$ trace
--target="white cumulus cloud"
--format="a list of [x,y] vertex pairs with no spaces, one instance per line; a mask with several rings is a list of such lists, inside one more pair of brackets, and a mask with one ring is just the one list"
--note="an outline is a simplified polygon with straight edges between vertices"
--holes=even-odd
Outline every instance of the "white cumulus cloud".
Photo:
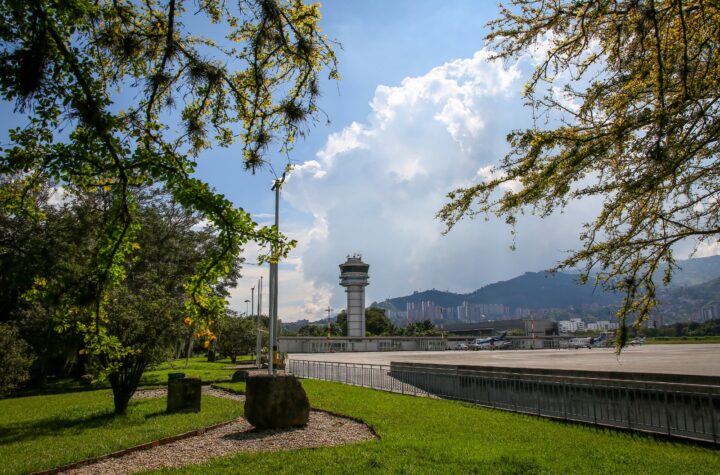
[[[371,269],[366,303],[430,288],[470,291],[497,280],[510,278],[528,270],[538,270],[552,266],[568,250],[576,247],[581,223],[592,217],[598,203],[573,204],[562,214],[543,220],[529,215],[519,219],[517,251],[510,251],[511,233],[500,219],[463,221],[445,237],[443,224],[433,217],[446,202],[447,192],[488,177],[492,166],[507,152],[506,136],[510,130],[531,126],[531,112],[524,108],[520,92],[530,64],[505,64],[490,59],[491,52],[483,49],[469,58],[450,61],[419,77],[405,78],[398,86],[377,86],[366,120],[353,122],[338,133],[330,135],[316,158],[298,166],[284,189],[283,197],[294,209],[312,217],[312,225],[299,233],[300,248],[292,253],[297,262],[292,272],[303,295],[292,298],[295,303],[282,309],[285,320],[324,316],[320,310],[329,304],[336,309],[345,307],[345,293],[338,283],[339,265],[349,253],[360,252]],[[519,191],[520,183],[508,183],[508,189]]]

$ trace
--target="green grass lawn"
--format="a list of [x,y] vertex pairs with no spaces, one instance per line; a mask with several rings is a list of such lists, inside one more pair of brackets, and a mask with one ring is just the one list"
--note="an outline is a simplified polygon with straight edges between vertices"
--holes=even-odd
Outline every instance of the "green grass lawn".
[[[717,474],[720,466],[720,451],[683,444],[659,441],[647,436],[629,434],[488,409],[453,401],[408,396],[320,381],[304,380],[303,384],[313,407],[362,419],[373,427],[382,439],[338,447],[237,455],[217,459],[208,464],[164,471],[184,473],[265,473],[297,475],[307,473],[378,473],[461,474],[482,473],[505,474],[562,473],[649,473]],[[109,390],[39,396],[0,400],[0,473],[19,473],[50,468],[237,417],[243,412],[238,402],[205,396],[201,414],[165,415],[165,398],[132,401],[127,417],[113,417]],[[217,385],[241,392],[246,389],[244,383],[222,383]]]
[[[149,387],[166,386],[168,378],[168,373],[179,372],[185,373],[186,377],[200,377],[203,383],[216,382],[230,382],[234,371],[233,364],[228,358],[209,363],[206,356],[191,357],[187,362],[184,358],[162,363],[148,368],[143,374],[140,383],[140,387]],[[101,389],[110,388],[108,380],[96,381],[91,386],[82,386],[79,381],[71,379],[61,379],[48,383],[44,388],[27,391],[31,394],[43,394],[92,389]],[[236,364],[249,360],[255,361],[250,355],[239,356]]]
[[[717,474],[720,469],[720,451],[684,444],[665,442],[641,435],[636,435],[493,410],[458,402],[400,395],[321,381],[303,380],[303,384],[313,407],[361,418],[376,430],[382,439],[342,447],[256,454],[244,454],[218,459],[206,465],[166,471],[184,473],[244,473],[303,474],[307,473],[354,474],[378,473],[459,474],[486,473],[490,474],[577,473]],[[220,384],[220,386],[244,390],[244,384]]]
[[720,343],[720,336],[686,336],[682,337],[654,337],[645,339],[647,344],[681,344],[704,343]]
[[[151,367],[143,374],[140,385],[143,386],[150,386],[165,385],[167,382],[167,377],[168,373],[177,372],[182,372],[188,377],[200,377],[203,382],[217,382],[230,381],[234,372],[233,365],[229,359],[225,359],[214,362],[208,362],[206,356],[197,356],[189,359],[186,366],[186,359],[181,359],[175,360]],[[237,361],[239,363],[245,360],[250,360],[251,356],[240,356]]]
[[243,414],[243,405],[235,401],[207,396],[203,396],[201,413],[165,415],[166,398],[132,400],[128,409],[128,416],[113,416],[113,403],[110,391],[101,390],[63,394],[25,397],[0,400],[0,474],[16,474],[47,469],[118,450],[235,418]]

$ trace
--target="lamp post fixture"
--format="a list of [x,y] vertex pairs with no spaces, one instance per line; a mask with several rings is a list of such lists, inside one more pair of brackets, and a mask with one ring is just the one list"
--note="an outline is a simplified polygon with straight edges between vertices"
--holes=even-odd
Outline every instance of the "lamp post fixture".
[[248,316],[249,314],[249,304],[250,300],[248,299],[244,300],[244,301],[246,304],[246,310],[245,315]]
[[[278,282],[278,262],[279,258],[278,253],[278,242],[276,239],[272,246],[273,258],[270,263],[270,298],[269,341],[268,370],[269,374],[274,374],[274,354],[277,350],[276,342],[277,338]],[[271,191],[275,191],[275,230],[279,233],[279,206],[280,190],[286,179],[286,172],[284,172],[280,178],[274,181]]]
[[323,310],[327,312],[327,326],[328,348],[328,352],[332,352],[331,331],[331,324],[329,316],[331,311],[334,310],[329,306]]
[[256,320],[256,365],[258,369],[261,368],[261,357],[262,345],[261,324],[262,302],[263,275],[261,276],[258,285],[258,306]]

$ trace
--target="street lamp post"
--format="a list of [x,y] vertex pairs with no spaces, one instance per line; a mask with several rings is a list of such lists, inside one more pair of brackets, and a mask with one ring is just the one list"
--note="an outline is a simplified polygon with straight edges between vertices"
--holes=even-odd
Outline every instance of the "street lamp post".
[[332,308],[328,306],[325,310],[327,313],[327,320],[328,328],[327,326],[328,347],[328,352],[332,352],[331,331],[331,323],[329,317],[330,313],[333,309]]
[[261,276],[258,285],[258,307],[256,321],[256,364],[257,368],[261,368],[261,357],[262,345],[261,324],[262,300],[263,276]]
[[250,300],[248,299],[244,300],[244,301],[246,304],[246,310],[245,315],[248,316],[249,316],[249,304]]
[[255,286],[251,287],[251,296],[250,311],[251,309],[250,319],[251,323],[253,321],[253,317],[255,310],[255,304],[254,306],[255,298]]
[[[278,280],[278,250],[279,244],[277,238],[272,246],[273,258],[270,264],[270,301],[269,336],[269,357],[268,366],[269,374],[274,374],[274,354],[277,350],[276,344],[277,334]],[[280,190],[286,178],[285,171],[280,179],[275,180],[271,190],[275,192],[275,231],[279,233],[279,204]]]

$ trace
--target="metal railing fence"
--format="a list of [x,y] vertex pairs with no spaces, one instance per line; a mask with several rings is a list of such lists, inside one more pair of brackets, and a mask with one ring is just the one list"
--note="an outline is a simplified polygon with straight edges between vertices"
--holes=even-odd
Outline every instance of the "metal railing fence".
[[404,382],[390,375],[390,366],[384,365],[343,363],[301,360],[289,360],[288,371],[301,378],[340,382],[351,385],[360,386],[386,391],[412,395],[427,396],[431,394],[410,383]]
[[690,384],[672,384],[651,382],[514,373],[489,370],[461,370],[449,365],[445,368],[416,366],[359,364],[301,360],[289,360],[289,371],[299,377],[337,382],[410,395],[438,397],[465,401],[488,407],[516,412],[676,437],[720,444],[720,388]]

